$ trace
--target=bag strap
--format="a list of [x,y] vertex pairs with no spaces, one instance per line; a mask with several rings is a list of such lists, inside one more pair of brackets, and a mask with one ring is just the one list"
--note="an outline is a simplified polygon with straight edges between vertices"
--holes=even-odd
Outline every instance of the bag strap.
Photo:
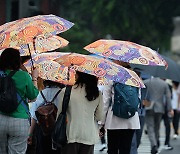
[[66,88],[63,99],[62,106],[62,110],[61,114],[66,114],[67,108],[69,103],[70,97],[72,86],[67,85]]
[[[12,76],[18,71],[15,70],[13,71],[12,71],[6,76],[12,78]],[[8,88],[6,83],[5,85],[5,89],[9,88],[9,86]],[[5,72],[4,70],[4,74],[7,74]]]
[[17,72],[17,71],[18,70],[14,70],[12,71],[6,76],[11,77]]
[[61,91],[61,89],[59,90],[58,91],[50,102],[48,102],[44,95],[42,91],[40,91],[41,95],[43,98],[45,102],[45,104],[50,103],[52,103],[56,98]]

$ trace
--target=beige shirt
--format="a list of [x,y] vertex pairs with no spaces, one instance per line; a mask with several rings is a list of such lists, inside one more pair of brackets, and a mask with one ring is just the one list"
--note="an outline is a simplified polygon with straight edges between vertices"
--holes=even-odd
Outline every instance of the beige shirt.
[[[99,140],[98,132],[97,121],[102,120],[103,115],[103,111],[102,94],[100,93],[99,97],[95,99],[97,100],[92,101],[88,101],[86,97],[85,98],[86,94],[85,89],[84,87],[80,88],[82,87],[74,88],[77,86],[73,86],[72,88],[69,105],[67,111],[67,131],[66,129],[67,135],[68,143],[75,143],[73,142],[81,143],[89,145],[92,145],[98,142]],[[59,107],[58,108],[58,115],[59,115],[62,109],[62,103],[60,103]],[[65,87],[60,94],[61,96],[61,101],[62,102],[65,90]]]

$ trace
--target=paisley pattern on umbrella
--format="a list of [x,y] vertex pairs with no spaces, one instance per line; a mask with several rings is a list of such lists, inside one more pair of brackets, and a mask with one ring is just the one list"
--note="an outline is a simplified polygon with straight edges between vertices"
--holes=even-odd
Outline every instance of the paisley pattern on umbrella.
[[[33,42],[29,43],[29,47],[31,52],[31,54],[38,54],[46,51],[50,51],[60,48],[62,48],[68,45],[69,42],[61,37],[57,36],[53,36],[48,38],[47,39],[42,36],[37,36],[35,40],[34,39],[34,44]],[[19,49],[20,53],[22,56],[25,55],[29,55],[29,52],[28,45],[23,45],[16,49]],[[16,48],[16,44],[15,47],[13,48]],[[35,47],[35,51],[34,49]]]
[[155,51],[150,48],[144,46],[131,42],[127,41],[111,40],[99,40],[90,44],[83,48],[92,53],[98,54],[98,55],[112,59],[113,59],[130,63],[146,65],[153,65],[166,66],[167,64],[165,60]]
[[138,87],[144,87],[144,85],[143,83],[136,73],[130,70],[116,64],[110,61],[106,60],[102,58],[93,57],[91,56],[73,53],[68,55],[62,56],[61,57],[54,60],[55,61],[62,65],[67,66],[74,70],[90,74],[102,78],[106,78],[107,80],[111,80],[125,84]]
[[[4,44],[3,48],[14,48],[19,50],[20,51],[20,55],[23,56],[29,55],[29,50],[30,48],[31,54],[36,54],[48,51],[50,51],[67,46],[69,42],[61,37],[57,36],[53,36],[48,38],[44,38],[44,37],[40,35],[36,37],[37,38],[28,42],[30,43],[26,44],[25,42],[21,42],[19,45],[17,41],[11,42],[7,40],[7,44]],[[29,44],[29,47],[28,46]]]
[[[18,31],[19,32],[25,30],[26,32],[30,26],[31,27],[37,27],[37,30],[50,33],[53,35],[55,35],[66,31],[71,28],[71,27],[75,24],[58,16],[56,16],[51,14],[49,15],[40,15],[32,17],[24,18],[14,21],[7,23],[1,26],[0,27],[0,31],[1,33],[4,32]],[[28,28],[26,28],[27,26]]]
[[12,22],[6,24],[1,26],[0,27],[1,32],[0,33],[0,49],[11,47],[18,46],[18,47],[27,45],[29,42],[33,42],[36,37],[40,35],[42,37],[45,39],[46,39],[60,33],[65,31],[72,27],[74,24],[64,19],[54,15],[42,15],[38,16],[27,18],[22,19]]
[[32,62],[33,61],[33,62],[35,65],[45,61],[53,60],[65,55],[69,54],[70,53],[56,52],[45,52],[47,53],[36,54],[32,55],[32,60],[31,62],[31,60],[28,60],[28,61],[24,63],[24,65],[29,72],[30,72],[32,66]]
[[[58,63],[54,61],[48,60],[44,61],[42,61],[38,63],[36,63],[34,64],[37,69],[38,69],[39,73],[39,77],[43,78],[41,79],[49,80],[61,83],[67,85],[74,85],[75,83],[75,71],[73,70],[69,70],[68,67],[63,66]],[[31,67],[29,67],[25,65],[25,66],[29,73],[31,73]]]

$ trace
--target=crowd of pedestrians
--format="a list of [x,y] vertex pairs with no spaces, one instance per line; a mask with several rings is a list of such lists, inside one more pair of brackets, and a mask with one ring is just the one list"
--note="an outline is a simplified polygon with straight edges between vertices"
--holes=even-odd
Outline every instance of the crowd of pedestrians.
[[[25,71],[23,71],[21,58],[18,50],[8,48],[1,53],[0,62],[0,66],[1,76],[8,74],[12,71],[16,71],[12,78],[15,84],[17,92],[22,98],[19,102],[17,109],[11,113],[6,113],[0,112],[0,153],[5,154],[48,154],[52,153],[65,154],[94,154],[94,145],[101,139],[103,147],[99,150],[102,151],[107,148],[107,154],[137,154],[137,150],[141,142],[141,138],[143,131],[144,124],[146,124],[148,136],[151,144],[151,153],[156,154],[160,145],[159,138],[159,127],[163,118],[166,130],[166,139],[164,145],[166,150],[172,150],[173,148],[170,143],[170,124],[172,121],[173,127],[174,139],[178,138],[178,134],[180,111],[180,87],[178,83],[173,81],[171,85],[162,79],[153,77],[144,81],[146,88],[144,89],[136,88],[138,92],[133,95],[140,100],[136,112],[130,118],[124,118],[114,115],[113,107],[116,95],[114,85],[117,83],[109,81],[108,84],[98,89],[98,78],[95,76],[76,71],[76,83],[72,86],[69,103],[67,110],[66,128],[67,144],[60,148],[54,148],[51,137],[51,133],[47,135],[44,134],[40,126],[40,121],[38,121],[36,112],[38,108],[44,104],[44,96],[47,101],[52,100],[58,110],[57,111],[57,116],[61,113],[64,94],[66,89],[64,85],[52,81],[46,80],[43,83],[43,89],[40,93],[37,85],[38,77],[38,73],[37,69],[32,70],[31,76]],[[119,61],[113,61],[117,64],[125,67],[131,69],[128,63],[123,63]],[[29,114],[21,102],[24,101],[27,108],[30,103],[30,115],[31,119],[29,122]],[[131,97],[130,93],[126,92],[127,97]],[[124,85],[124,89],[129,86]],[[149,103],[148,106],[145,101]]]

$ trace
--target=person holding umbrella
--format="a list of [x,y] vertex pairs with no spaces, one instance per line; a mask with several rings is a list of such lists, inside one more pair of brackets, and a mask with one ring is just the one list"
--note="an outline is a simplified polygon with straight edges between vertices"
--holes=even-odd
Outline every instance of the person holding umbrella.
[[18,50],[11,48],[6,48],[2,53],[0,59],[0,63],[1,77],[3,77],[3,73],[8,74],[14,71],[15,71],[14,75],[12,77],[13,81],[14,81],[17,92],[22,100],[18,99],[19,104],[17,107],[13,112],[9,113],[5,113],[0,110],[0,139],[1,137],[0,144],[0,153],[3,154],[13,153],[14,154],[24,154],[26,151],[27,145],[28,131],[30,124],[29,126],[28,117],[29,119],[28,112],[28,108],[26,108],[28,105],[27,99],[32,101],[36,99],[36,98],[38,94],[37,84],[38,72],[35,68],[32,72],[32,79],[27,72],[23,71],[20,70],[21,62],[20,54]]
[[[106,113],[102,121],[102,124],[107,130],[108,154],[130,154],[132,140],[134,133],[136,129],[140,129],[140,124],[138,114],[138,112],[134,113],[136,114],[130,118],[127,119],[116,116],[113,113],[112,107],[114,103],[114,99],[113,99],[115,96],[113,84],[117,83],[116,82],[112,83],[113,82],[109,82],[109,84],[105,86],[104,87],[103,93],[104,111]],[[122,62],[117,60],[113,60],[115,63],[124,67],[129,68],[129,64],[125,62]],[[126,93],[127,97],[128,96],[132,95],[130,93]],[[136,94],[136,98],[138,98],[138,90]],[[112,105],[111,103],[112,101]]]
[[[43,106],[45,102],[44,101],[43,96],[44,96],[46,100],[50,102],[53,98],[54,101],[52,103],[56,105],[57,107],[60,102],[60,97],[59,92],[60,94],[61,89],[65,87],[66,86],[60,83],[48,80],[44,80],[43,84],[45,88],[39,94],[35,102],[34,101],[30,110],[32,119],[31,120],[31,126],[29,130],[28,144],[30,145],[34,144],[32,138],[34,134],[36,138],[37,140],[36,153],[41,154],[50,154],[48,153],[55,154],[61,152],[57,150],[52,150],[52,145],[51,132],[48,133],[50,134],[45,135],[41,129],[39,122],[38,124],[38,119],[35,113],[37,111],[38,107]],[[34,133],[34,129],[35,131],[35,135]],[[36,125],[37,124],[39,125]]]
[[[61,150],[61,154],[85,154],[83,153],[89,154],[93,154],[94,152],[94,144],[98,142],[99,140],[97,121],[101,120],[103,116],[103,109],[102,96],[101,91],[100,93],[97,86],[98,80],[99,79],[95,76],[80,72],[77,71],[76,76],[76,82],[74,86],[72,87],[69,104],[67,110],[67,125],[66,129],[67,137],[68,144],[64,146]],[[59,103],[58,110],[58,116],[61,112],[62,108],[62,103]],[[64,94],[64,89],[63,89],[60,94],[60,98],[64,99],[63,98]]]

